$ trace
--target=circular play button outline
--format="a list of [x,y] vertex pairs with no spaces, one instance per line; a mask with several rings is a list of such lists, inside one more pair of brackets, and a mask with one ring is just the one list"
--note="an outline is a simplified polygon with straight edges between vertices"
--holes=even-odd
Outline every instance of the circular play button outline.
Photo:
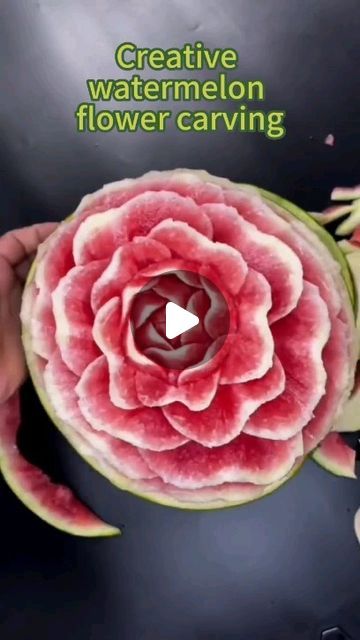
[[144,285],[134,296],[131,302],[129,314],[130,325],[136,349],[144,356],[164,368],[179,371],[206,363],[214,357],[222,347],[227,337],[230,326],[230,313],[225,297],[216,285],[208,277],[187,269],[177,270],[173,269],[158,273],[147,281]]

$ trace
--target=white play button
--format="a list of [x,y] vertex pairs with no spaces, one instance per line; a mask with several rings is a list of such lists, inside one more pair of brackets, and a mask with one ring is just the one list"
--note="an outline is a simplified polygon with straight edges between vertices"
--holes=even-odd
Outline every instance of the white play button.
[[166,305],[166,311],[165,318],[166,322],[165,331],[167,339],[172,339],[178,336],[199,324],[199,317],[178,305],[172,302],[168,302]]

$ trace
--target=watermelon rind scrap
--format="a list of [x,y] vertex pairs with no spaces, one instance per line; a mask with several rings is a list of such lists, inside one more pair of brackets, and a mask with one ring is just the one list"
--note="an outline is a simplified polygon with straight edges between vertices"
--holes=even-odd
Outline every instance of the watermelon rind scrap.
[[323,468],[332,473],[334,475],[354,479],[356,478],[355,469],[355,461],[356,457],[355,450],[349,447],[339,433],[329,433],[319,447],[313,452],[312,456],[313,460]]
[[69,489],[61,485],[53,483],[46,474],[25,459],[17,447],[16,438],[20,420],[18,404],[19,397],[17,393],[0,407],[0,472],[9,488],[28,509],[44,521],[57,529],[72,535],[84,537],[112,537],[122,533],[119,529],[103,521],[84,505],[78,499]]

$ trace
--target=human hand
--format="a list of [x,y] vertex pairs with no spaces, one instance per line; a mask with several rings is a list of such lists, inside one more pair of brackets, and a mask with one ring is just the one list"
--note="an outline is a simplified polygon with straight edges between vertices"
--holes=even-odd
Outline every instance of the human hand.
[[26,369],[24,354],[21,339],[20,312],[22,289],[37,248],[54,230],[58,224],[50,222],[13,230],[0,237],[0,404],[6,401],[20,386],[25,379]]

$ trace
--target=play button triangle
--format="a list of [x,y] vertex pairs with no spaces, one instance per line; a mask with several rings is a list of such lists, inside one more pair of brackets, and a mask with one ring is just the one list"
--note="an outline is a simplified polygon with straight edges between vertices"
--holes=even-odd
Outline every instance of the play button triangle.
[[165,314],[165,318],[166,322],[165,327],[166,336],[168,339],[172,339],[178,336],[199,324],[199,317],[178,305],[172,302],[168,302],[166,305]]

